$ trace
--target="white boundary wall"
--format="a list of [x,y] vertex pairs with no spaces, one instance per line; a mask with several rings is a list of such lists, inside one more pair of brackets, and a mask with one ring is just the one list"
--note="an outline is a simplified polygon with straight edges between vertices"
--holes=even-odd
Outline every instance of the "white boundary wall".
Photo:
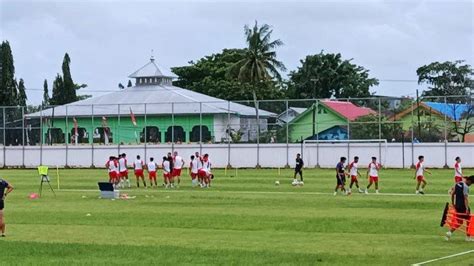
[[[294,166],[294,160],[296,153],[302,153],[302,144],[261,144],[257,150],[257,144],[205,144],[201,146],[197,144],[181,144],[171,145],[161,144],[159,145],[148,145],[124,146],[111,145],[49,146],[12,146],[6,147],[0,146],[0,166],[13,167],[36,167],[41,164],[62,167],[66,166],[73,167],[103,167],[109,156],[125,152],[131,162],[137,154],[144,158],[154,157],[159,162],[164,155],[173,149],[177,151],[189,162],[189,156],[195,152],[209,153],[214,167],[224,167],[229,164],[234,167],[252,168],[256,166],[258,150],[260,167],[283,167],[287,165]],[[334,167],[341,156],[351,158],[356,155],[360,157],[362,166],[369,163],[371,156],[379,156],[379,151],[382,155],[380,162],[384,163],[386,167],[399,168],[403,167],[407,168],[417,161],[418,155],[424,155],[427,167],[443,168],[446,164],[451,168],[454,163],[454,158],[459,155],[463,160],[463,167],[474,168],[474,144],[462,143],[406,143],[402,152],[402,143],[389,143],[386,150],[384,144],[372,143],[340,143],[334,144],[326,143],[317,145],[312,143],[305,146],[303,158],[307,167],[314,167],[318,164],[322,167]]]

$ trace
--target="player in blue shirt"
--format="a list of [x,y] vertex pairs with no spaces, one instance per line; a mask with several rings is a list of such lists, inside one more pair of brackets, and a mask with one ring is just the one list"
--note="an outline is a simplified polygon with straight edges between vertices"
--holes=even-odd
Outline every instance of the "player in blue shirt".
[[336,196],[339,188],[344,194],[346,193],[345,186],[346,179],[345,166],[346,158],[341,156],[340,161],[336,166],[336,177],[337,183],[335,189],[334,196]]
[[5,225],[3,215],[4,217],[3,213],[5,197],[13,190],[13,186],[8,183],[4,180],[0,178],[0,224],[1,237],[5,237]]

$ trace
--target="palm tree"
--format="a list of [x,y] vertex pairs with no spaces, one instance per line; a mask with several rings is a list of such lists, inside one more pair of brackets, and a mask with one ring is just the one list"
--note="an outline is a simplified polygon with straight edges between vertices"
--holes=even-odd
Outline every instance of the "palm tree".
[[[239,81],[253,84],[253,91],[252,91],[257,120],[259,118],[258,109],[259,109],[257,99],[256,90],[260,82],[266,82],[274,79],[281,80],[281,76],[279,71],[286,71],[284,64],[276,59],[276,55],[275,48],[283,45],[282,41],[278,39],[272,41],[271,38],[272,31],[270,26],[264,23],[260,28],[256,20],[252,29],[247,25],[245,25],[244,30],[246,37],[246,41],[248,46],[245,50],[244,58],[232,65],[229,70]],[[257,121],[257,152],[258,152],[260,129],[260,121]],[[259,166],[259,162],[257,160],[257,167]]]
[[248,46],[245,50],[245,54],[244,58],[237,62],[230,68],[230,72],[237,76],[239,81],[252,83],[255,85],[262,82],[274,79],[281,80],[281,76],[279,71],[286,71],[284,64],[276,59],[276,53],[274,49],[284,44],[280,39],[271,41],[271,35],[273,31],[269,25],[265,24],[259,28],[257,20],[252,29],[246,24],[244,28],[246,40]]

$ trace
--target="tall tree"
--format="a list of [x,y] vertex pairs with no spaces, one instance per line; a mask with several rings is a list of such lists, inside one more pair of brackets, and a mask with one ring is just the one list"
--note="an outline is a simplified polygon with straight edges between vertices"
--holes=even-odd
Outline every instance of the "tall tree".
[[133,85],[131,81],[132,80],[128,80],[127,88],[128,87],[132,87]]
[[53,83],[52,94],[52,96],[50,100],[50,104],[53,105],[59,105],[64,104],[65,100],[63,85],[63,79],[61,75],[59,74],[58,73]]
[[15,78],[15,73],[14,62],[12,53],[10,45],[8,41],[3,41],[0,47],[0,105],[5,106],[16,105],[17,85]]
[[[189,66],[175,67],[171,70],[178,76],[177,80],[173,82],[174,85],[219,98],[229,100],[248,100],[252,99],[253,84],[246,82],[240,82],[236,76],[228,75],[229,68],[239,61],[244,58],[245,49],[224,49],[221,52],[204,57],[195,62],[191,61]],[[257,98],[274,99],[278,99],[284,96],[282,91],[278,86],[278,82],[274,81],[268,81],[257,84]]]
[[345,61],[340,53],[335,54],[320,52],[319,54],[306,56],[305,60],[301,60],[301,65],[297,70],[290,73],[290,79],[288,93],[289,98],[301,99],[322,98],[328,98],[332,97],[341,98],[349,98],[366,97],[370,96],[369,88],[378,84],[378,79],[368,77],[370,72],[363,67],[351,63],[352,59]]
[[251,29],[247,24],[244,28],[246,38],[247,46],[245,50],[244,57],[231,67],[230,72],[237,75],[238,79],[242,82],[248,82],[256,84],[262,81],[266,81],[274,79],[281,80],[281,76],[279,71],[286,71],[284,64],[280,61],[278,61],[275,49],[284,44],[280,39],[273,40],[270,38],[273,31],[269,25],[265,24],[259,27],[257,20]]
[[64,104],[76,101],[77,99],[76,91],[76,87],[73,81],[70,70],[70,63],[71,61],[69,56],[67,52],[64,57],[62,65],[63,79],[63,88],[65,95],[64,102],[60,104]]
[[419,85],[424,83],[429,85],[429,89],[423,92],[423,96],[453,96],[457,95],[464,96],[468,95],[469,91],[474,89],[474,84],[473,79],[474,71],[469,64],[464,64],[464,60],[458,60],[453,62],[449,61],[443,62],[435,62],[422,66],[417,69],[418,81]]
[[26,105],[27,100],[27,96],[26,94],[24,80],[22,79],[20,79],[18,86],[18,92],[17,105],[22,106],[20,107],[25,107]]
[[43,96],[42,107],[48,106],[50,103],[50,98],[49,93],[47,80],[45,78],[43,86]]

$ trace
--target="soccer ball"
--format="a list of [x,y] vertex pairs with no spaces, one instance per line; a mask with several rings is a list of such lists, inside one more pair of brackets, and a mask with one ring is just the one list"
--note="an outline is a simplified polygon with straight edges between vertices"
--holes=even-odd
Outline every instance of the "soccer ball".
[[280,183],[279,181],[275,181],[275,185],[277,186],[281,184]]
[[302,185],[303,187],[304,183],[303,181],[299,181],[298,183],[301,187]]

